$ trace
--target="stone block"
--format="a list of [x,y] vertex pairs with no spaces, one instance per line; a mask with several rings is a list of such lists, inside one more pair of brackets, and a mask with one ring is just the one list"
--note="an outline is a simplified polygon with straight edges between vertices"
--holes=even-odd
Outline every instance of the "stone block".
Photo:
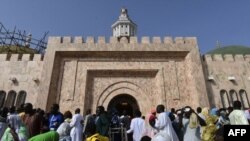
[[49,37],[48,40],[48,44],[57,44],[62,43],[62,37]]
[[130,43],[134,44],[138,43],[138,38],[136,37],[130,37]]
[[153,38],[153,43],[160,44],[161,42],[161,38],[159,37],[153,37],[152,40]]
[[225,54],[224,56],[224,60],[227,61],[231,62],[234,61],[234,58],[232,54]]
[[118,43],[118,38],[116,37],[111,36],[110,39],[110,41],[109,41],[111,44]]
[[11,54],[10,61],[18,61],[19,54]]
[[6,61],[7,59],[7,54],[0,54],[0,61]]
[[22,57],[22,59],[20,60],[25,61],[30,61],[30,54],[23,54]]
[[103,36],[99,36],[98,39],[97,43],[101,44],[105,44],[106,42],[105,37]]
[[214,54],[213,56],[213,60],[216,61],[223,61],[223,56],[220,54]]
[[42,54],[34,54],[33,61],[41,61],[42,56],[40,55]]
[[63,43],[71,43],[72,39],[70,36],[67,36],[63,37]]
[[173,44],[173,38],[171,37],[164,37],[164,43],[167,44]]
[[147,36],[143,36],[141,39],[141,43],[144,44],[149,44],[150,42],[150,38]]
[[175,39],[175,43],[178,44],[184,44],[184,38],[182,37],[176,37]]
[[82,37],[80,36],[76,36],[74,39],[74,43],[79,43],[80,44],[84,42]]
[[238,54],[233,57],[235,57],[235,61],[240,62],[240,61],[244,61],[244,56],[240,54]]
[[86,40],[86,43],[93,43],[91,44],[95,43],[94,38],[95,37],[89,36],[88,36]]
[[197,45],[197,38],[195,37],[185,37],[184,40],[185,44]]

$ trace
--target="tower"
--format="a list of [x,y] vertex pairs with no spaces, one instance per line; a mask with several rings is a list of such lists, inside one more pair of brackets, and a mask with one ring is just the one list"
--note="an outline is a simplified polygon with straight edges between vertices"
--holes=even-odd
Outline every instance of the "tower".
[[114,37],[118,37],[120,39],[122,37],[127,37],[134,36],[136,35],[136,31],[137,25],[129,18],[127,9],[123,8],[121,9],[121,13],[118,20],[110,27],[112,27],[113,35]]

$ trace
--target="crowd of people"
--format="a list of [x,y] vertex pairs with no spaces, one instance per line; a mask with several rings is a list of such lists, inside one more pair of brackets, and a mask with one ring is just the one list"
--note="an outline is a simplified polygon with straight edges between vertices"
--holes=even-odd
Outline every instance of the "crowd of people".
[[242,111],[241,101],[234,101],[233,106],[226,109],[222,108],[220,109],[214,108],[210,109],[206,107],[203,108],[199,107],[195,110],[189,106],[176,110],[173,108],[169,111],[166,110],[164,105],[159,105],[151,110],[148,115],[143,116],[139,110],[135,110],[133,115],[128,115],[125,110],[120,116],[116,109],[106,112],[103,106],[98,106],[94,115],[89,108],[84,115],[79,114],[81,113],[79,108],[75,109],[74,116],[70,111],[66,111],[63,115],[59,110],[59,104],[53,104],[49,112],[39,109],[34,109],[32,103],[26,103],[17,109],[13,106],[9,108],[1,108],[0,115],[0,135],[1,141],[110,141],[123,141],[122,135],[118,132],[111,137],[109,132],[111,128],[121,128],[125,129],[125,136],[128,141],[223,141],[223,135],[224,125],[248,125],[250,122],[250,110]]

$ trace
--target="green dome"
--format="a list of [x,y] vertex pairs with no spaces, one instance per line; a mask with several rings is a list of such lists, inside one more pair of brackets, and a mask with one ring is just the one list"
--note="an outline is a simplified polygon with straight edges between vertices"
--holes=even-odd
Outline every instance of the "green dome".
[[234,54],[232,55],[239,54],[250,54],[250,47],[243,46],[237,45],[233,45],[231,46],[227,46],[219,48],[217,48],[206,53],[209,54]]

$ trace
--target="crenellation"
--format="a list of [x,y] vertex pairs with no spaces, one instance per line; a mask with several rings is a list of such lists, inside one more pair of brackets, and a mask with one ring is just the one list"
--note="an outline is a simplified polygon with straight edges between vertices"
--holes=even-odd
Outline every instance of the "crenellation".
[[7,54],[0,54],[0,61],[6,61],[7,59]]
[[32,54],[23,54],[22,57],[22,59],[20,60],[25,61],[30,61],[31,55]]
[[98,39],[97,43],[101,44],[105,44],[106,42],[105,37],[103,36],[99,36]]
[[10,61],[18,61],[19,55],[20,54],[11,54],[10,59]]
[[213,61],[212,56],[210,54],[206,54],[205,56],[204,54],[205,61],[209,62]]
[[161,42],[161,38],[159,37],[153,37],[152,40],[153,43],[160,44]]
[[225,54],[224,56],[224,60],[230,62],[234,61],[234,58],[232,54]]
[[220,54],[214,54],[213,57],[213,61],[223,61],[223,56]]
[[34,54],[33,60],[31,61],[42,61],[42,55],[40,54]]
[[63,38],[63,42],[61,43],[72,43],[72,37],[68,36],[64,36]]
[[73,38],[69,36],[64,36],[66,37],[49,37],[49,39],[48,44],[75,43],[81,44],[83,43],[92,44],[96,43],[99,44],[114,43],[114,44],[119,42],[120,43],[124,43],[139,44],[162,44],[160,43],[169,44],[187,44],[196,45],[197,43],[197,38],[195,37],[175,37],[173,42],[173,38],[168,36],[163,38],[163,41],[162,38],[158,36],[152,37],[152,40],[149,36],[145,36],[141,37],[141,42],[139,43],[138,41],[138,37],[135,36],[131,37],[122,37],[119,39],[116,37],[111,36],[108,43],[106,40],[105,36],[98,36],[96,42],[95,39],[93,36],[87,36],[86,41],[85,41],[83,37],[79,36],[77,36]]
[[244,56],[240,54],[238,54],[234,56],[235,60],[236,61],[241,62],[239,61],[244,61]]
[[169,37],[164,37],[164,43],[167,44],[173,44],[173,38],[168,36]]
[[110,39],[109,43],[110,42],[112,44],[118,43],[118,38],[113,36],[111,36]]
[[175,37],[174,42],[175,40],[175,44],[184,44],[184,38],[182,37]]
[[150,38],[147,36],[143,36],[141,39],[141,43],[144,44],[150,44]]
[[186,44],[197,45],[197,38],[195,37],[185,37],[184,40],[185,45]]
[[92,36],[88,36],[86,40],[86,43],[90,44],[94,44],[95,42],[94,37]]
[[48,44],[58,44],[62,43],[62,37],[58,37],[60,36],[56,37],[49,37],[48,40]]
[[135,44],[138,43],[138,38],[136,37],[130,37],[130,42],[131,44]]
[[84,41],[82,37],[81,36],[78,36],[74,37],[74,43],[80,44],[84,43]]

